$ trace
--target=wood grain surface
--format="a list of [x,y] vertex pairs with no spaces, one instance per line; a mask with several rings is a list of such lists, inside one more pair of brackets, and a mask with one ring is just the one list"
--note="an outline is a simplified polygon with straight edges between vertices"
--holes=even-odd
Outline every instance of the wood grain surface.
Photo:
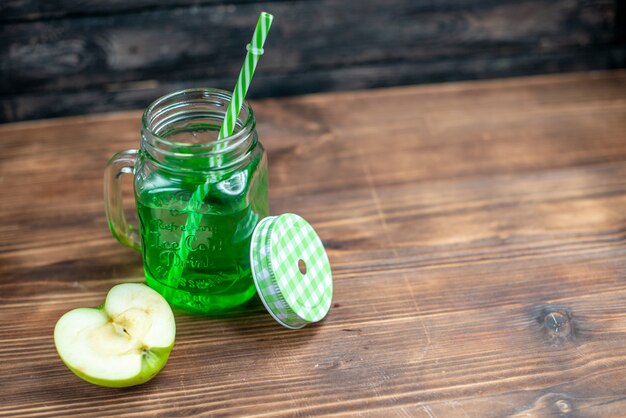
[[208,318],[177,313],[178,340],[167,366],[151,383],[125,390],[101,388],[82,382],[66,369],[55,352],[52,335],[55,322],[65,312],[79,306],[97,306],[115,283],[144,280],[139,255],[115,242],[107,230],[102,199],[103,165],[114,152],[138,146],[139,113],[134,112],[0,125],[0,339],[0,416],[108,416],[273,415],[359,414],[367,416],[466,417],[621,417],[626,415],[626,70],[304,96],[253,102],[261,140],[269,151],[271,213],[297,212],[311,222],[324,240],[333,266],[335,291],[332,309],[324,322],[295,332],[279,327],[256,299],[233,318]]
[[406,84],[591,69],[621,68],[626,66],[626,8],[617,0],[437,0],[360,0],[356,3],[339,0],[278,0],[261,2],[249,0],[58,0],[45,2],[30,0],[7,0],[0,3],[0,122],[146,107],[152,98],[171,90],[202,84],[231,90],[259,11],[266,10],[276,16],[251,92],[254,97],[273,97],[321,91],[356,89]]

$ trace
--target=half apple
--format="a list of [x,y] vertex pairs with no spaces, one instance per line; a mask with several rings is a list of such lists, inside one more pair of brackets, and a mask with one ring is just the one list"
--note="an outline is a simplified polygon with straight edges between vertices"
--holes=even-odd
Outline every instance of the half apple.
[[59,355],[68,368],[81,378],[93,384],[110,387],[124,387],[142,384],[153,378],[164,366],[174,345],[176,328],[173,313],[169,305],[161,295],[146,285],[135,283],[115,285],[109,292],[103,305],[97,309],[79,308],[66,313],[57,322],[54,333],[54,340]]

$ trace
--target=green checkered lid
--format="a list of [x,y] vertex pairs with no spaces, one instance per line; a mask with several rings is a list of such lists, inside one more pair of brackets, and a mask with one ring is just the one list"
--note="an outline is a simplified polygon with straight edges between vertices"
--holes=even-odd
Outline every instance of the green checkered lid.
[[296,329],[323,319],[329,310],[332,297],[332,275],[328,258],[321,240],[310,224],[298,215],[292,214],[283,214],[278,216],[264,218],[257,226],[253,233],[250,251],[250,255],[253,279],[259,295],[268,312],[282,325],[288,328]]

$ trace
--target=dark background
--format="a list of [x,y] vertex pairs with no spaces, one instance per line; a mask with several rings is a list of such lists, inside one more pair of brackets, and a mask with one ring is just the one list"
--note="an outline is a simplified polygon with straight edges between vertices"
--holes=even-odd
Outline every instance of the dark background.
[[264,10],[276,15],[249,97],[261,97],[421,83],[597,69],[626,67],[625,6],[621,0],[438,0],[325,0],[256,2],[248,0],[57,0],[53,1],[7,0],[0,2],[0,118],[2,122],[146,107],[153,99],[169,91],[192,86],[211,86],[232,90],[259,12]]

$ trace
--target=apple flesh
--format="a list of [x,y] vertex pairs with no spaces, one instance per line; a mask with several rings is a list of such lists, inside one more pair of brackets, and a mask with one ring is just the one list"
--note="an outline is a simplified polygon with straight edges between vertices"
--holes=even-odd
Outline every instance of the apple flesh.
[[79,308],[66,313],[57,322],[54,333],[54,339],[57,351],[68,368],[78,376],[93,384],[109,387],[124,387],[142,384],[153,378],[164,366],[174,345],[176,327],[173,313],[169,305],[161,295],[146,285],[135,283],[127,283],[115,286],[110,290],[103,305],[97,309]]

